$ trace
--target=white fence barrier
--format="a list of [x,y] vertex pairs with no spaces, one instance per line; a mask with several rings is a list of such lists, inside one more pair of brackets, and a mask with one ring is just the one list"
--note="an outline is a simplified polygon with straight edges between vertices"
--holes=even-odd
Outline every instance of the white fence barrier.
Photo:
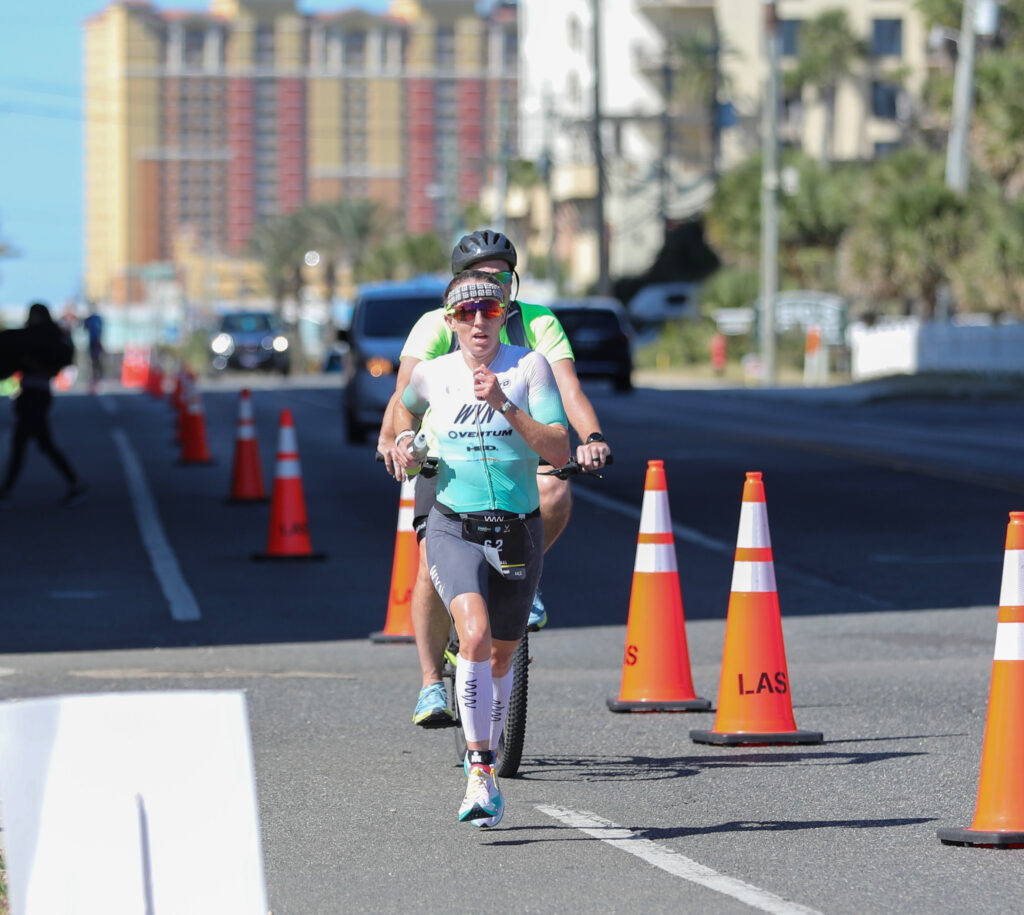
[[870,327],[860,324],[851,325],[848,332],[851,352],[851,374],[855,381],[891,375],[935,372],[1024,374],[1024,324],[966,324],[908,320]]

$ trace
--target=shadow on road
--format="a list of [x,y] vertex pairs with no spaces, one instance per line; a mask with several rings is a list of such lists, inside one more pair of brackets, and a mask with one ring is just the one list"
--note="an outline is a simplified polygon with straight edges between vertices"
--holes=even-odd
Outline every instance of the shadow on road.
[[663,780],[697,775],[706,770],[791,765],[866,765],[895,759],[926,755],[923,751],[859,752],[831,751],[826,749],[819,751],[795,751],[789,750],[708,756],[688,756],[665,758],[638,756],[557,756],[540,759],[526,758],[517,777],[524,780],[577,782],[581,780],[595,782],[629,780]]

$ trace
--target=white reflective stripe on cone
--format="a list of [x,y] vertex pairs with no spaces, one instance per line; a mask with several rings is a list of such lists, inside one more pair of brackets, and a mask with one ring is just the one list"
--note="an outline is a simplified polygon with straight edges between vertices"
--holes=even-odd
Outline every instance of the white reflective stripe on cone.
[[278,459],[276,463],[276,470],[275,475],[277,479],[295,479],[301,476],[300,464],[298,458],[288,458]]
[[994,661],[1024,661],[1024,623],[1002,622],[997,624],[997,630],[994,657]]
[[999,604],[1001,606],[1024,606],[1024,550],[1006,550],[1004,556],[1004,563]]
[[236,438],[238,440],[253,440],[255,437],[255,431],[252,425],[244,424],[245,423],[239,425]]
[[253,410],[251,400],[247,398],[243,398],[240,403],[240,408],[239,415],[241,420],[246,421],[244,420],[252,421],[253,417]]
[[666,533],[672,530],[667,490],[644,490],[639,531],[642,533]]
[[639,543],[637,548],[634,571],[646,573],[661,572],[677,572],[677,564],[674,544]]
[[278,453],[293,453],[298,451],[295,430],[294,426],[281,426],[279,433]]
[[765,502],[742,502],[737,542],[737,547],[744,548],[762,548],[771,546],[766,506]]
[[731,588],[733,592],[755,593],[760,592],[773,592],[777,590],[773,563],[765,562],[735,561]]
[[409,532],[413,531],[414,506],[407,506],[403,503],[400,507],[398,518],[397,530],[400,532]]

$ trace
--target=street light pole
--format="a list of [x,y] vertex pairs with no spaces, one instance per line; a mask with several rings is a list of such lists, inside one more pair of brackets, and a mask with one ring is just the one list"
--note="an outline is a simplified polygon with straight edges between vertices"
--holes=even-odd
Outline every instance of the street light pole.
[[775,0],[764,0],[764,43],[766,70],[762,108],[762,139],[763,159],[761,201],[762,207],[761,244],[760,342],[761,384],[766,387],[774,384],[776,375],[775,308],[778,285],[778,197],[779,179],[778,156],[778,32]]
[[974,87],[973,77],[976,39],[975,34],[976,0],[964,0],[961,30],[957,45],[958,54],[954,78],[954,93],[951,126],[948,140],[946,170],[946,186],[962,194],[967,192],[970,167],[969,139]]
[[601,295],[610,295],[611,289],[609,270],[609,252],[605,221],[605,193],[606,181],[602,142],[601,73],[601,43],[600,39],[601,7],[600,0],[592,0],[593,27],[592,31],[594,76],[593,87],[593,143],[596,166],[596,228],[598,237],[599,269],[597,292]]

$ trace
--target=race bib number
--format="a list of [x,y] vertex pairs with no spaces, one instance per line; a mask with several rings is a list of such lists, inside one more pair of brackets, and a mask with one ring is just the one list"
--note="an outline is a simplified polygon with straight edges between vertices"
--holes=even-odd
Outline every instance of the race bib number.
[[499,514],[481,512],[464,515],[462,525],[462,540],[483,546],[486,557],[493,568],[509,580],[522,580],[526,574],[526,526],[524,521],[517,516],[503,517]]

